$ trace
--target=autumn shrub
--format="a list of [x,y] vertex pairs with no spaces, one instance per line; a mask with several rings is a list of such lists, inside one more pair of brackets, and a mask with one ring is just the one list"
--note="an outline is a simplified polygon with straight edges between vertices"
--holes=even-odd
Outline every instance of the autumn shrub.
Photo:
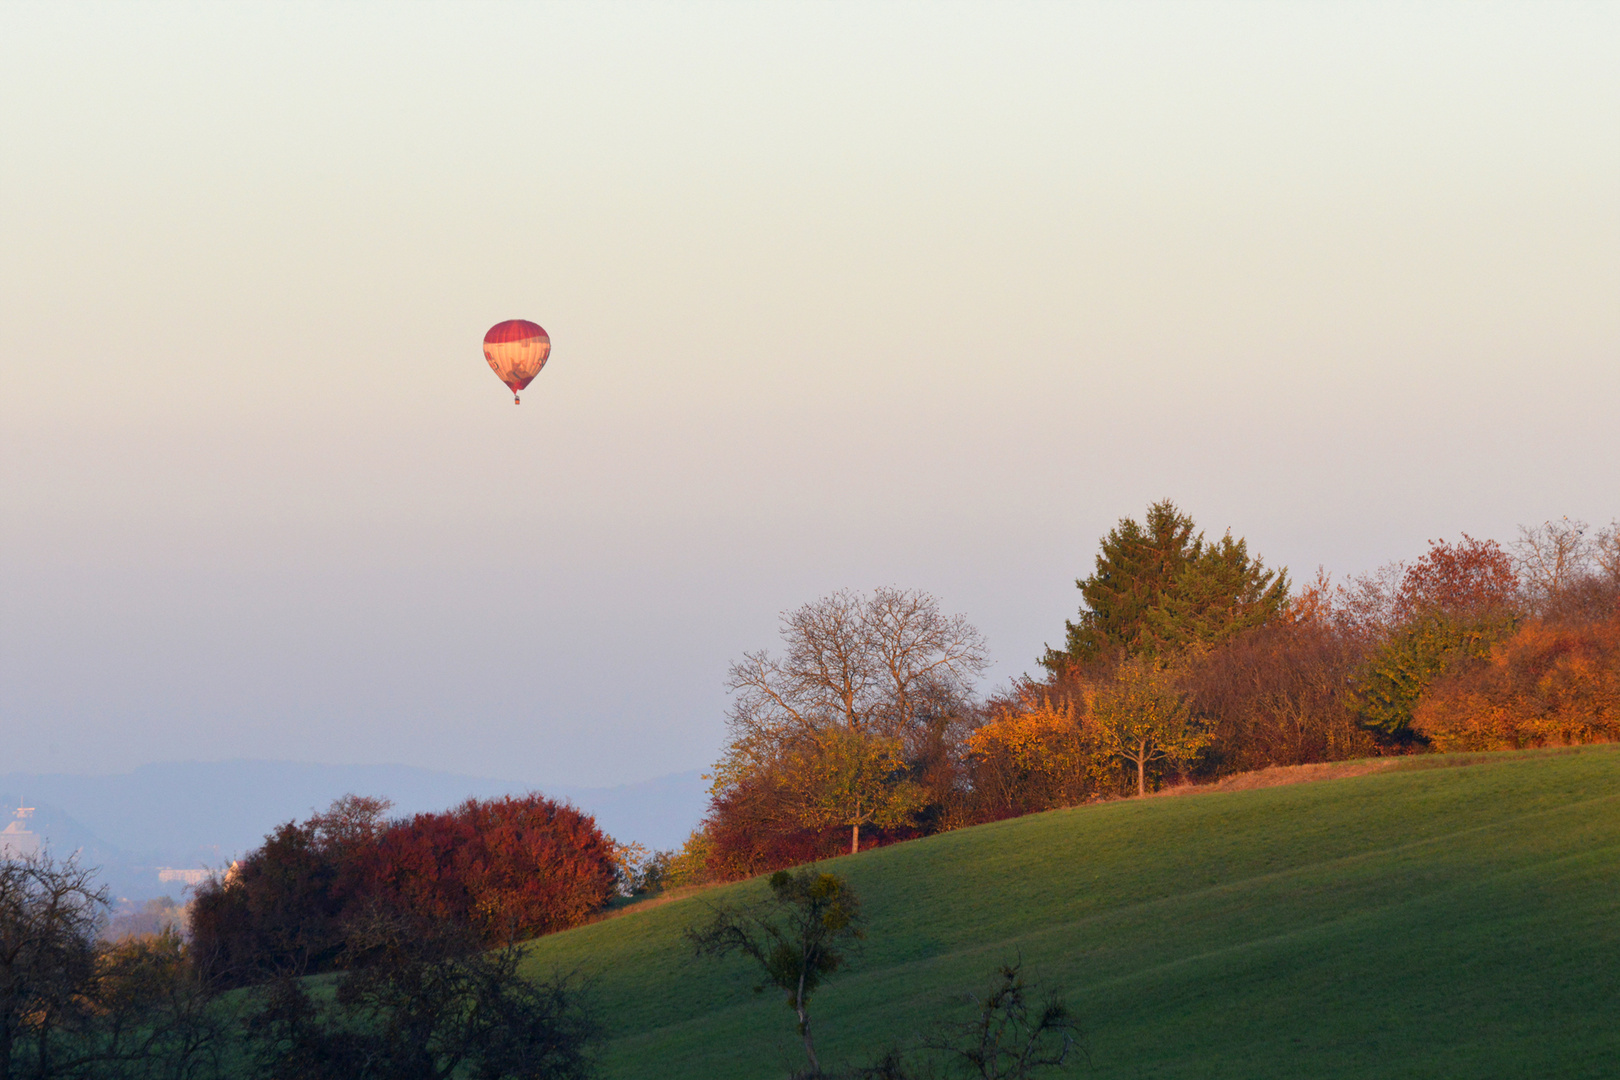
[[1465,534],[1457,544],[1432,540],[1428,553],[1409,566],[1399,567],[1398,579],[1375,621],[1362,618],[1356,632],[1367,652],[1350,679],[1353,706],[1363,727],[1388,746],[1409,748],[1423,739],[1413,726],[1414,711],[1434,683],[1484,657],[1493,645],[1513,632],[1520,618],[1521,587],[1512,559],[1496,541],[1477,540]]
[[707,884],[714,879],[708,865],[713,843],[706,829],[700,825],[688,837],[678,849],[653,852],[643,868],[643,882],[646,893],[657,893],[668,889]]
[[734,880],[839,854],[844,836],[842,828],[806,828],[790,810],[788,798],[776,774],[761,772],[745,776],[712,797],[710,809],[702,829],[706,838],[705,867],[709,880]]
[[1478,540],[1465,534],[1455,545],[1441,540],[1430,542],[1430,549],[1424,556],[1406,568],[1395,596],[1397,611],[1406,617],[1438,612],[1457,617],[1481,617],[1514,609],[1519,596],[1519,580],[1511,556],[1495,540]]
[[470,927],[490,946],[579,924],[604,906],[615,892],[616,868],[612,841],[582,812],[537,794],[483,801],[470,800],[449,812],[419,814],[386,829],[368,855],[368,892],[389,909]]
[[617,882],[613,845],[588,815],[534,793],[526,797],[467,802],[453,810],[390,823],[383,817],[387,802],[348,796],[302,824],[286,822],[226,875],[201,886],[191,907],[190,928],[195,956],[206,959],[216,985],[248,985],[284,976],[327,971],[340,967],[355,923],[383,912],[468,933],[490,946],[579,924],[605,905]]
[[1031,684],[1019,688],[1010,698],[992,704],[989,720],[966,736],[970,775],[978,820],[995,820],[1082,802],[1094,789],[1092,770],[1088,768],[1095,751],[1095,737],[1085,724],[1083,704],[1050,688]]
[[1379,752],[1379,745],[1358,722],[1345,688],[1362,655],[1355,637],[1340,631],[1329,619],[1313,615],[1278,622],[1245,632],[1205,652],[1189,663],[1185,681],[1194,713],[1206,724],[1213,738],[1201,764],[1205,775],[1221,775],[1270,767],[1369,756]]
[[288,821],[273,831],[261,846],[233,866],[229,874],[201,885],[191,906],[189,927],[196,954],[208,957],[216,980],[226,985],[244,985],[280,976],[330,969],[343,947],[342,923],[355,883],[354,866],[344,863],[322,844],[317,828]]
[[1486,657],[1493,645],[1513,632],[1514,622],[1510,616],[1491,614],[1468,617],[1436,612],[1420,615],[1384,641],[1360,667],[1352,679],[1355,709],[1364,728],[1395,744],[1423,736],[1412,726],[1416,709],[1434,683]]
[[1414,711],[1413,726],[1441,750],[1491,750],[1620,740],[1620,616],[1597,622],[1533,621],[1491,648],[1485,658],[1438,681]]

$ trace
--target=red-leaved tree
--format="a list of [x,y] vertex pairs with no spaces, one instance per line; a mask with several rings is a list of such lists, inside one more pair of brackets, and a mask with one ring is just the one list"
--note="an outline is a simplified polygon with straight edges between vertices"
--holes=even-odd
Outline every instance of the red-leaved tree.
[[1431,541],[1430,549],[1421,559],[1407,567],[1395,596],[1397,612],[1406,619],[1435,612],[1455,617],[1478,617],[1511,609],[1515,602],[1519,584],[1513,561],[1507,552],[1494,540],[1477,540],[1464,533],[1458,543],[1450,544],[1443,540]]
[[486,801],[471,800],[450,811],[417,815],[387,828],[372,850],[369,877],[373,892],[386,908],[429,921],[448,921],[471,927],[491,945],[577,925],[604,906],[613,894],[615,867],[612,842],[588,816],[570,806],[533,794]]
[[211,979],[222,986],[247,985],[290,974],[312,973],[367,961],[353,950],[355,931],[380,919],[401,922],[416,934],[495,945],[580,924],[608,902],[616,885],[612,842],[588,816],[567,805],[535,795],[486,801],[471,800],[452,810],[390,822],[384,817],[387,801],[346,796],[301,825],[288,821],[224,875],[200,888],[189,919],[194,954],[207,962]]

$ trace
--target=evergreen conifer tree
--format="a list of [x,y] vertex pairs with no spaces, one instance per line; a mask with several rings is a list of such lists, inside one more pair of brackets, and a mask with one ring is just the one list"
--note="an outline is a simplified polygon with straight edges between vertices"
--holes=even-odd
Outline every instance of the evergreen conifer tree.
[[1288,590],[1286,571],[1266,571],[1261,559],[1249,557],[1245,541],[1227,534],[1219,543],[1207,543],[1190,518],[1167,499],[1151,505],[1142,523],[1126,517],[1103,539],[1091,576],[1076,581],[1084,602],[1077,621],[1067,621],[1064,648],[1049,648],[1040,663],[1055,674],[1114,654],[1155,655],[1200,642],[1213,642],[1270,619],[1286,605]]

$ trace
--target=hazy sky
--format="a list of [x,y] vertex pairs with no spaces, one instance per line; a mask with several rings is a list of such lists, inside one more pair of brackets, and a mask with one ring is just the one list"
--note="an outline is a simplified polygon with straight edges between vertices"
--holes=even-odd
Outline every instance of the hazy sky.
[[[13,4],[0,15],[0,770],[119,770],[149,761],[245,757],[418,765],[542,783],[611,784],[712,763],[722,740],[727,662],[774,639],[777,614],[840,586],[925,588],[981,626],[1005,680],[1060,637],[1102,532],[1164,496],[1298,574],[1362,571],[1461,532],[1510,540],[1519,522],[1620,516],[1620,4],[929,5]],[[516,409],[479,352],[489,325],[516,316],[541,322],[554,339],[551,362]]]

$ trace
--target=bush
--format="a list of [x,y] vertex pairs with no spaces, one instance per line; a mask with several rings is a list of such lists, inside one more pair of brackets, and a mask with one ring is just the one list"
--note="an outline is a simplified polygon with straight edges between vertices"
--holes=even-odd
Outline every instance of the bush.
[[615,893],[616,871],[613,843],[584,813],[537,795],[485,801],[470,800],[450,812],[417,815],[386,830],[370,854],[367,887],[385,907],[419,917],[471,927],[488,946],[578,925],[605,906]]
[[1204,758],[1203,769],[1218,775],[1282,766],[1374,755],[1380,750],[1375,740],[1359,725],[1344,689],[1360,658],[1356,642],[1321,618],[1284,620],[1241,634],[1192,661],[1186,679],[1194,712],[1209,726],[1214,739]]
[[1413,727],[1441,750],[1488,750],[1620,740],[1620,616],[1603,622],[1563,624],[1534,621],[1491,649],[1485,662],[1440,680],[1414,713]]
[[320,843],[316,828],[287,822],[268,835],[264,844],[232,867],[230,873],[201,885],[192,904],[189,930],[198,953],[209,957],[221,985],[244,985],[281,976],[328,970],[343,947],[342,919],[357,886],[355,867],[340,860]]
[[1356,710],[1365,728],[1393,741],[1408,741],[1417,733],[1412,727],[1415,708],[1436,681],[1466,668],[1470,662],[1485,658],[1493,644],[1512,632],[1512,618],[1504,615],[1455,616],[1437,612],[1420,616],[1387,640],[1368,660],[1354,678]]
[[1092,763],[1096,755],[1096,738],[1075,700],[1027,685],[1012,699],[994,704],[990,710],[991,718],[966,738],[975,810],[981,820],[993,820],[1079,803],[1095,791]]
[[218,985],[243,985],[338,968],[356,920],[384,912],[468,930],[482,943],[490,946],[579,924],[607,904],[616,884],[613,843],[590,818],[573,808],[536,795],[465,803],[454,810],[387,824],[381,817],[387,803],[348,796],[303,824],[285,823],[226,875],[201,887],[190,911],[194,953],[209,961]]
[[786,811],[788,797],[780,790],[772,773],[757,773],[740,780],[725,791],[714,796],[702,830],[708,841],[704,867],[709,880],[734,880],[839,854],[844,848],[844,832],[837,828],[816,830],[805,828]]
[[416,1080],[467,1076],[490,1080],[582,1080],[593,1073],[588,1049],[598,1030],[574,990],[563,981],[533,982],[520,975],[521,950],[511,946],[495,952],[477,952],[475,939],[435,933],[414,920],[378,918],[356,928],[355,946],[367,955],[367,963],[339,980],[331,996],[314,997],[302,980],[284,979],[260,992],[258,1006],[245,1027],[260,1074],[268,1080]]

